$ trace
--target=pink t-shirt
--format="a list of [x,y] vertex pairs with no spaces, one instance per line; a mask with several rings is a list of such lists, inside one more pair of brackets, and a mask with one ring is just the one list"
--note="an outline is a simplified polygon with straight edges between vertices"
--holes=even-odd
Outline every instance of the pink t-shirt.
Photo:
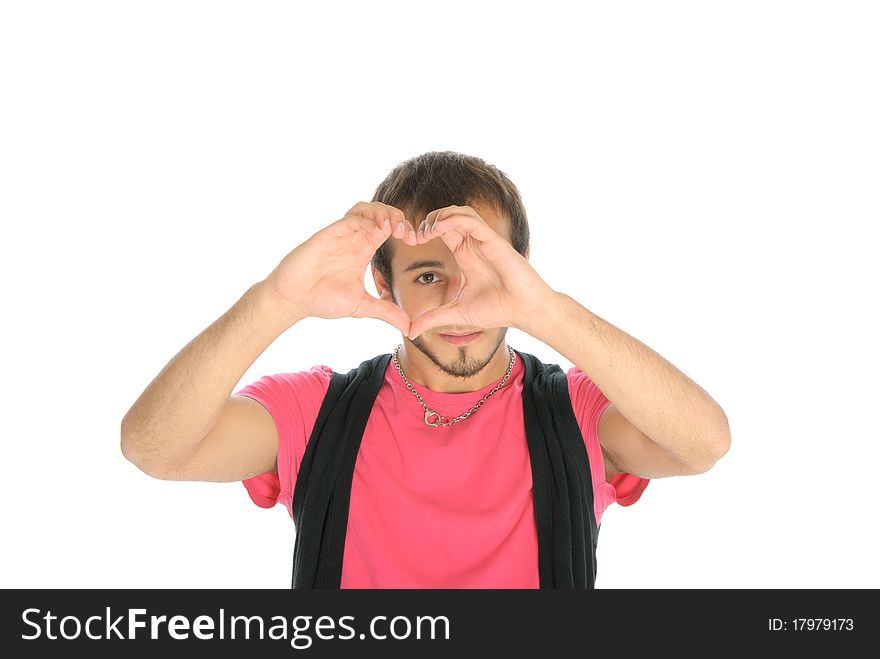
[[[341,578],[341,588],[539,588],[537,529],[533,501],[531,466],[523,421],[522,400],[524,366],[518,358],[507,383],[469,418],[445,428],[425,426],[423,408],[390,362],[366,427],[355,464]],[[266,509],[283,502],[292,516],[292,496],[297,472],[332,375],[332,368],[320,364],[307,371],[267,375],[235,392],[260,402],[273,417],[279,434],[278,473],[271,472],[242,481],[253,502]],[[573,366],[567,373],[573,408],[585,441],[592,476],[596,521],[611,502],[629,506],[638,499],[649,481],[627,474],[619,474],[606,483],[603,459],[597,436],[598,418],[610,402],[583,372]],[[453,394],[435,392],[411,382],[430,408],[452,418],[471,408],[498,383],[494,382],[479,391]]]

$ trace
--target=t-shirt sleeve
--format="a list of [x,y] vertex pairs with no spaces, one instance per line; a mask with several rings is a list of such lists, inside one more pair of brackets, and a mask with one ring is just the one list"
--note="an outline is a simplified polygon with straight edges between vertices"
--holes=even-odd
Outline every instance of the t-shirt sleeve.
[[606,480],[604,461],[599,442],[598,433],[599,418],[611,402],[583,371],[574,366],[567,371],[569,391],[573,409],[586,445],[594,491],[594,506],[597,523],[601,520],[602,513],[613,502],[627,507],[637,501],[648,484],[649,480],[625,473],[614,475],[610,482]]
[[237,391],[232,395],[249,397],[264,406],[273,418],[278,434],[277,472],[268,472],[242,481],[253,502],[262,508],[270,508],[279,503],[284,503],[292,517],[292,495],[298,470],[334,371],[328,366],[318,364],[307,371],[267,375]]

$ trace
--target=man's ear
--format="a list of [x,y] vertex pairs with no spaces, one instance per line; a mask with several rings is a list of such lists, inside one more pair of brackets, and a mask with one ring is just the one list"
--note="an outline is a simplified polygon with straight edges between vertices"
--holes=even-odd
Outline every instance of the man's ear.
[[525,255],[524,255],[527,261],[529,259],[530,251],[530,245],[528,245],[526,250]]
[[373,277],[375,286],[380,299],[393,302],[393,297],[389,286],[384,277],[381,273],[375,266],[371,266],[372,275]]

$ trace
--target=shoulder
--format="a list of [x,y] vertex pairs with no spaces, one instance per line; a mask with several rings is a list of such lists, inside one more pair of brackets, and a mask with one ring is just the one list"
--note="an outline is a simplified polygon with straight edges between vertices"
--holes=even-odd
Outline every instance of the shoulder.
[[566,377],[572,406],[579,421],[584,420],[592,422],[597,420],[610,404],[609,400],[588,375],[575,366],[571,366],[566,373]]
[[267,400],[278,399],[285,399],[291,397],[323,397],[327,390],[334,371],[328,365],[315,365],[309,369],[295,372],[284,372],[265,375],[241,388],[233,394]]
[[602,415],[610,405],[610,401],[587,375],[574,365],[566,373],[569,390],[569,396],[574,414],[579,425],[586,444],[591,463],[600,462],[604,467],[604,472],[599,472],[594,469],[595,476],[601,474],[603,482],[619,472],[609,454],[601,444],[599,440],[599,426]]
[[637,501],[648,484],[648,480],[632,474],[621,468],[613,458],[614,453],[601,439],[601,430],[614,411],[614,406],[601,390],[586,374],[576,367],[572,367],[567,372],[572,407],[583,436],[587,451],[596,499],[595,507],[598,520],[601,516],[603,510],[613,502],[627,506]]

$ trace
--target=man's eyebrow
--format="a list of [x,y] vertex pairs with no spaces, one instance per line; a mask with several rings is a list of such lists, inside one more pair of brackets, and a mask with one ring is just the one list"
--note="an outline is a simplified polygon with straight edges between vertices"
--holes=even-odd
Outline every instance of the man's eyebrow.
[[446,266],[443,262],[434,260],[420,260],[412,263],[405,268],[403,272],[408,272],[414,270],[425,268],[442,268]]

